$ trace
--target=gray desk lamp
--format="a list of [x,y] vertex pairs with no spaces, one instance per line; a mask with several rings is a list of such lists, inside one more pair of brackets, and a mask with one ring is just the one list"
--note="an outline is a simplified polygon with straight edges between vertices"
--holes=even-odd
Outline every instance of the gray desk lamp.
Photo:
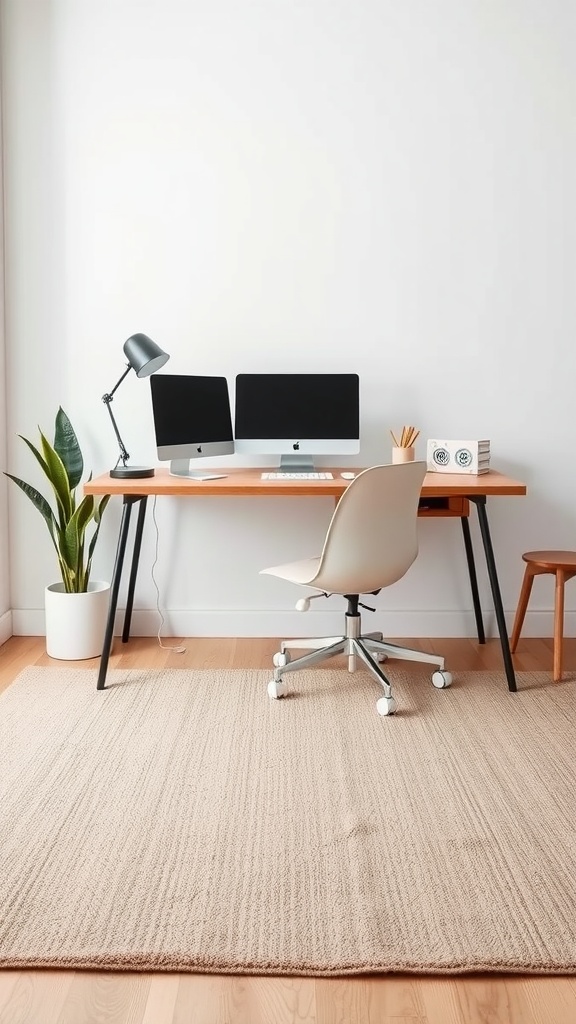
[[120,453],[119,458],[114,468],[110,472],[110,477],[123,479],[153,477],[155,473],[154,467],[132,466],[126,466],[129,456],[118,429],[111,407],[114,394],[131,369],[135,370],[137,377],[142,378],[152,375],[168,361],[169,357],[157,344],[144,334],[137,333],[127,339],[123,347],[128,364],[126,369],[110,393],[105,394],[102,399],[108,410],[119,447]]

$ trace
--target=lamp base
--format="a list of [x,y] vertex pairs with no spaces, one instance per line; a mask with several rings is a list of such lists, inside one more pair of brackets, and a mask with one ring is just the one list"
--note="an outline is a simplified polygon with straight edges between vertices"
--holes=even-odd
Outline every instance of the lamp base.
[[152,477],[155,475],[155,470],[153,467],[133,466],[117,466],[110,471],[110,477],[117,479],[138,479]]

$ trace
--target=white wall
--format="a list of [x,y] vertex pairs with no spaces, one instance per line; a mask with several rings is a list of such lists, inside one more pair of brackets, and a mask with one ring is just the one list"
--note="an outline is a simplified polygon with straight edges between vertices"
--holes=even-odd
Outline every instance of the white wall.
[[[6,436],[7,432],[6,415],[5,333],[4,328],[4,255],[3,232],[3,210],[0,205],[0,644],[12,635],[12,617],[10,601],[10,570],[8,552],[8,536],[7,480],[3,473],[7,467],[6,458]],[[3,193],[2,172],[2,121],[0,113],[0,197]],[[0,70],[0,100],[2,93],[1,70]]]
[[[145,331],[172,355],[168,370],[233,375],[241,371],[353,370],[361,374],[363,446],[357,464],[389,460],[389,428],[415,422],[425,437],[491,437],[494,466],[528,481],[529,497],[494,500],[489,507],[505,608],[513,614],[522,571],[521,551],[538,546],[574,547],[576,495],[572,398],[576,360],[574,342],[574,8],[570,0],[407,0],[310,0],[303,4],[277,0],[7,0],[3,3],[8,291],[7,321],[9,462],[13,470],[32,480],[34,468],[16,433],[33,434],[38,423],[49,432],[59,403],[73,419],[94,474],[110,468],[117,454],[101,397],[123,372],[122,342],[134,331]],[[159,500],[156,506],[160,537],[156,574],[169,634],[271,635],[336,626],[336,612],[292,613],[296,593],[288,585],[257,575],[260,567],[316,551],[333,506],[327,499]],[[420,558],[403,582],[377,599],[391,635],[474,635],[469,590],[458,522],[424,522]],[[14,487],[10,494],[14,632],[42,632],[43,586],[57,577],[44,523]],[[147,382],[129,376],[113,406],[133,461],[156,461]],[[149,519],[136,601],[136,631],[156,632],[156,596],[151,577],[156,531]],[[544,580],[536,582],[527,631],[540,635],[551,632],[552,587]],[[112,503],[96,559],[96,576],[111,575],[120,506]],[[569,629],[575,626],[574,595],[569,593]],[[482,563],[483,604],[490,605]]]

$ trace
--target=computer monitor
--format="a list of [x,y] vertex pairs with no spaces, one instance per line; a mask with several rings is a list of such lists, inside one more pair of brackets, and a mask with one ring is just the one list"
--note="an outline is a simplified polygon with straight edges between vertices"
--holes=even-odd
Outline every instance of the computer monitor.
[[359,453],[360,447],[359,420],[359,376],[353,373],[271,373],[257,374],[243,373],[236,376],[235,405],[235,451],[242,454],[279,455],[281,471],[307,472],[314,470],[314,456],[346,455]]
[[151,395],[158,459],[162,461],[170,460],[170,471],[172,475],[194,479],[210,479],[222,475],[192,472],[189,461],[203,458],[232,454],[234,446],[228,387],[226,377],[160,374],[150,377]]

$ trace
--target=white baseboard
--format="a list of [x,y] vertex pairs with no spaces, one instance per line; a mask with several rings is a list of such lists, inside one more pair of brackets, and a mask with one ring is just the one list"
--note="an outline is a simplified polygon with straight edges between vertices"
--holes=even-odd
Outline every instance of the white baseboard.
[[[285,610],[176,610],[164,611],[163,637],[276,637],[317,636],[338,634],[343,628],[343,608],[299,613],[292,608]],[[472,611],[379,611],[375,613],[363,612],[363,626],[365,630],[382,629],[388,637],[454,637],[463,638],[476,636],[475,618]],[[45,635],[44,610],[13,610],[11,614],[11,626],[6,622],[7,638],[11,635]],[[553,611],[536,611],[527,611],[522,637],[551,637],[553,633]],[[155,610],[135,610],[132,617],[131,634],[135,636],[157,636],[160,620]],[[576,611],[567,611],[565,617],[564,636],[576,636]],[[484,611],[484,624],[487,637],[497,636],[494,612]],[[121,634],[124,614],[123,609],[117,613],[115,635]],[[514,616],[514,610],[506,613],[507,626],[510,631]],[[0,638],[2,627],[10,612],[0,620]]]
[[0,617],[0,644],[5,643],[13,634],[13,615],[12,611],[8,611]]

